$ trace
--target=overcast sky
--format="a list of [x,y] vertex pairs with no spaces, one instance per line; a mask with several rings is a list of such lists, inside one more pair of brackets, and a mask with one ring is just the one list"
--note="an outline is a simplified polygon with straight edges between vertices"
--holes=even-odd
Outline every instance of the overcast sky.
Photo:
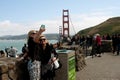
[[120,0],[0,0],[0,36],[7,35],[19,35],[28,33],[29,30],[33,29],[38,30],[41,24],[45,24],[46,28],[46,31],[43,33],[59,33],[59,26],[62,26],[62,13],[63,9],[67,9],[69,10],[70,20],[70,34],[74,34],[80,30],[97,25],[112,17],[119,17],[120,15]]

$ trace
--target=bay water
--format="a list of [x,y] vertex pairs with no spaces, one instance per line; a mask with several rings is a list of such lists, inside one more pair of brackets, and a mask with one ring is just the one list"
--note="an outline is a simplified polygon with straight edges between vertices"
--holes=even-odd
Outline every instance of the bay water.
[[[25,43],[27,43],[27,40],[0,40],[0,50],[4,50],[5,52],[5,48],[10,48],[12,46],[14,47],[19,51],[17,52],[18,54],[21,53],[23,52],[21,51],[23,46],[24,46]],[[57,42],[57,40],[48,40],[50,44],[51,42],[52,44]]]

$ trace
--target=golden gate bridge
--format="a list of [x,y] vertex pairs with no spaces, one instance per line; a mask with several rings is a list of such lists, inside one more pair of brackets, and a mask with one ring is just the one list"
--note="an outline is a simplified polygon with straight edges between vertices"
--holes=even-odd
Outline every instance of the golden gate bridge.
[[59,33],[60,37],[70,37],[70,24],[71,22],[71,27],[72,27],[75,34],[76,34],[76,32],[73,24],[69,14],[69,10],[63,10],[62,17],[62,26],[59,26]]

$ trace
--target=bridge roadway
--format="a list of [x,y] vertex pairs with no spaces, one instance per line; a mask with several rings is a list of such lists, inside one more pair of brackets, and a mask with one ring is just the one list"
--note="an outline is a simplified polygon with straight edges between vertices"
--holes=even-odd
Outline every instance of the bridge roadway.
[[101,57],[96,57],[92,58],[90,57],[86,59],[86,62],[87,66],[82,69],[83,70],[77,72],[77,79],[75,80],[120,80],[120,55],[118,56],[116,56],[111,53],[105,53],[101,55],[103,56]]

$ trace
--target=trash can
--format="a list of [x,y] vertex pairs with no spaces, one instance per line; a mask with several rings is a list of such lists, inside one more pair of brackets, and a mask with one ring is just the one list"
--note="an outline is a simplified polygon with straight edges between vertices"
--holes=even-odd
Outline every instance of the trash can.
[[64,49],[60,50],[56,50],[57,54],[58,53],[60,61],[61,61],[62,65],[62,67],[60,69],[56,70],[56,73],[55,80],[76,80],[76,76],[75,67],[75,51],[73,50],[67,50]]

